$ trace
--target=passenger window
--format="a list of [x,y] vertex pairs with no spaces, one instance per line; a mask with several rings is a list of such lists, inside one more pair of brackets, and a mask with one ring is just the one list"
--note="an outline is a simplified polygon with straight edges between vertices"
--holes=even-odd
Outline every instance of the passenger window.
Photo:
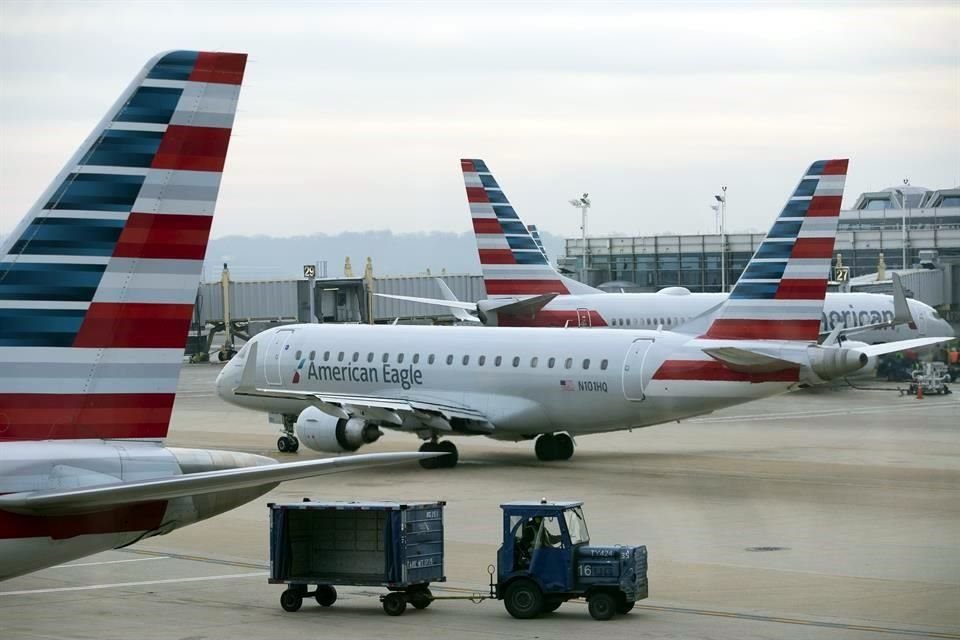
[[309,357],[310,361],[314,361],[316,356],[316,352],[315,350],[310,352]]
[[342,362],[344,360],[345,354],[344,352],[339,352],[338,357],[338,361]]
[[399,353],[397,356],[397,363],[399,364],[403,363],[404,359],[404,355],[403,353]]
[[374,359],[375,356],[373,352],[369,352],[367,356],[367,361],[368,363],[372,363]]
[[628,317],[626,320],[626,325],[629,326],[630,326],[630,320]]
[[434,354],[430,354],[428,358],[428,364],[432,365],[435,361],[435,356]]
[[497,367],[501,366],[502,358],[500,355],[496,356],[494,363],[496,367]]
[[600,367],[601,370],[606,370],[608,366],[608,360],[604,358],[601,362]]
[[573,360],[572,358],[567,358],[565,361],[565,369],[569,369],[572,368]]
[[583,360],[582,367],[584,370],[588,370],[590,366],[590,360],[589,358]]
[[328,361],[330,357],[330,351],[325,351],[323,355],[323,359],[324,361]]
[[413,364],[418,364],[420,359],[420,355],[419,353],[415,353],[413,356],[412,360]]
[[485,365],[486,358],[484,355],[480,355],[478,359],[478,365],[482,367],[483,366]]
[[358,362],[359,360],[360,355],[359,352],[354,352],[352,357],[352,361],[354,362]]
[[446,359],[447,366],[448,365],[452,365],[454,357],[453,355],[448,355]]
[[302,351],[301,350],[297,350],[295,354],[295,360],[300,360],[302,355]]
[[464,355],[462,359],[462,363],[465,367],[466,366],[469,364],[469,355]]
[[387,363],[389,360],[389,353],[384,353],[382,356],[382,361],[383,363]]
[[548,360],[547,364],[548,368],[554,368],[556,360],[554,357],[550,357]]
[[538,364],[538,357],[532,357],[530,363],[530,367],[532,368],[536,368]]
[[515,368],[519,366],[520,362],[520,358],[518,357],[514,357],[512,361],[512,366]]

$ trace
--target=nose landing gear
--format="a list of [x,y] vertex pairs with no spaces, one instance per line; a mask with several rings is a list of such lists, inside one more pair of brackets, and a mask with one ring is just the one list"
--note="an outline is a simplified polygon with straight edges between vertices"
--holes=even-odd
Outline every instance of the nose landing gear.
[[538,459],[542,461],[546,461],[567,460],[571,458],[574,452],[574,446],[573,439],[568,434],[564,433],[553,434],[547,433],[539,436],[536,441],[535,446],[535,452]]
[[421,452],[439,452],[446,453],[447,455],[421,460],[420,465],[426,469],[449,468],[455,467],[458,461],[459,457],[457,448],[453,442],[447,440],[438,442],[436,438],[422,444],[419,450]]

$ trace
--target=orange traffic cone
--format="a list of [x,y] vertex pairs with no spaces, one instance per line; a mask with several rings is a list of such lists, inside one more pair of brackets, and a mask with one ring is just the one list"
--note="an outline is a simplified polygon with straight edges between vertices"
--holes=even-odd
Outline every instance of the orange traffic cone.
[[916,399],[923,399],[924,397],[922,384],[917,383],[917,388]]

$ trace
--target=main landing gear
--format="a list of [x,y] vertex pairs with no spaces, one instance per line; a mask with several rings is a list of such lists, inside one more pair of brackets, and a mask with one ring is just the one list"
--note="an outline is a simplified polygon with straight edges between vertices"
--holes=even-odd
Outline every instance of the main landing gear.
[[299,447],[299,441],[295,436],[289,435],[284,435],[277,439],[277,445],[278,451],[285,453],[295,453]]
[[547,433],[539,436],[536,441],[535,446],[535,452],[538,459],[542,461],[546,461],[567,460],[571,458],[574,452],[574,446],[573,439],[568,434],[564,433],[553,434]]
[[426,469],[449,468],[455,467],[458,461],[458,451],[454,443],[447,440],[438,442],[435,438],[430,441],[424,443],[419,449],[420,452],[440,452],[447,453],[447,455],[426,459],[420,460],[420,465]]

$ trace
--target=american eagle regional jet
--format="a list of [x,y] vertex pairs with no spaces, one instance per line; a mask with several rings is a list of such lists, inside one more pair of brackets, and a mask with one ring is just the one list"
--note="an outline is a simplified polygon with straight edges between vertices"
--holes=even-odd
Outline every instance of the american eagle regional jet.
[[[257,334],[222,371],[217,382],[220,397],[239,406],[296,417],[294,428],[299,440],[312,449],[332,452],[353,451],[380,438],[382,427],[411,432],[426,440],[420,451],[447,453],[442,457],[420,461],[425,466],[455,466],[459,455],[450,435],[479,435],[510,441],[536,439],[535,451],[540,460],[569,459],[575,450],[572,436],[643,427],[694,416],[854,373],[875,355],[942,342],[951,338],[923,338],[856,348],[838,342],[839,329],[818,345],[820,325],[848,160],[817,161],[808,168],[727,300],[671,330],[502,327],[498,328],[292,324]],[[498,187],[481,182],[482,200],[491,216],[500,196]]]
[[181,363],[247,57],[244,53],[173,51],[150,60],[0,248],[0,580],[160,535],[229,510],[262,495],[282,481],[412,459],[410,454],[377,454],[279,464],[265,456],[225,451],[164,447]]

